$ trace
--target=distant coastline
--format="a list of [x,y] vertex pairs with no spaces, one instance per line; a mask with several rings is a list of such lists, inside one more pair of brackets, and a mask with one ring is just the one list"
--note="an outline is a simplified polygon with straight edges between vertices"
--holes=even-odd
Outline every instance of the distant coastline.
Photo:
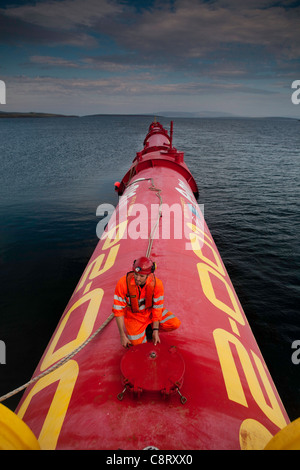
[[234,114],[213,112],[206,111],[197,113],[179,112],[173,111],[175,112],[168,111],[156,113],[126,114],[128,115],[120,114],[96,114],[79,116],[77,115],[69,115],[49,113],[33,112],[6,112],[0,111],[0,118],[75,118],[86,117],[90,118],[102,116],[154,116],[157,118],[165,117],[164,118],[219,118],[227,119],[225,118],[234,119],[287,119],[298,120],[300,121],[297,117],[279,116],[252,117],[233,115]]
[[69,115],[53,114],[49,113],[29,112],[0,112],[0,118],[42,118],[61,117],[61,118],[68,117],[79,117],[74,115]]

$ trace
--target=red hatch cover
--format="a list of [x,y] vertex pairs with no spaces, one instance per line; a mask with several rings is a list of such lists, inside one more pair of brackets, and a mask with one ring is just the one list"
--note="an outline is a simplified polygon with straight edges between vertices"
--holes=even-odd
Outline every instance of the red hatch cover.
[[181,401],[185,403],[186,399],[180,394],[179,389],[181,387],[185,370],[185,364],[183,359],[176,346],[170,346],[164,343],[160,343],[155,346],[151,342],[132,347],[125,353],[121,361],[121,371],[123,375],[125,387],[124,391],[117,396],[121,400],[127,387],[135,392],[140,393],[144,391],[160,392],[166,395],[176,391],[181,395],[182,399]]

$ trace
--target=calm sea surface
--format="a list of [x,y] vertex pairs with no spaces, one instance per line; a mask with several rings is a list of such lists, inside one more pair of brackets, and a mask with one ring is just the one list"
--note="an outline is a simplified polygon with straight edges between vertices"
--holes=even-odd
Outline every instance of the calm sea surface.
[[[0,119],[0,209],[1,221],[0,244],[0,339],[6,344],[6,364],[0,364],[0,396],[29,380],[51,336],[98,241],[95,230],[99,219],[96,215],[97,205],[104,203],[118,205],[113,183],[122,178],[142,144],[152,117],[140,116],[97,116],[99,117],[31,119]],[[300,339],[300,241],[300,121],[287,119],[188,119],[174,118],[174,146],[185,152],[185,160],[197,182],[200,192],[199,203],[204,205],[205,218],[223,259],[257,341],[291,420],[300,416],[300,365],[292,364],[292,342]],[[3,403],[14,409],[21,398],[20,394]],[[169,119],[159,118],[160,122],[169,129]]]

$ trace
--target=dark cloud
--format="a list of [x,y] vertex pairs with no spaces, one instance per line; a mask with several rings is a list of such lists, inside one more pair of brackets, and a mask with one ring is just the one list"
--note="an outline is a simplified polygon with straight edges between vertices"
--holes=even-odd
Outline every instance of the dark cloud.
[[[239,69],[245,72],[250,65],[271,63],[275,68],[277,60],[295,60],[300,58],[300,40],[299,29],[300,7],[293,0],[285,0],[274,2],[267,0],[242,1],[238,0],[183,0],[146,2],[144,10],[131,1],[85,0],[47,0],[43,2],[7,8],[0,10],[0,41],[8,43],[30,43],[55,44],[90,47],[101,46],[103,35],[115,42],[122,51],[118,59],[120,64],[125,57],[129,63],[141,66],[151,62],[179,69],[187,67],[192,70],[201,70],[201,63],[210,67],[210,62],[224,60],[240,65]],[[90,60],[91,64],[95,65],[97,61]]]
[[[156,54],[167,56],[177,56],[189,58],[198,58],[205,57],[213,51],[220,50],[220,55],[228,50],[228,46],[239,44],[266,48],[274,56],[287,56],[292,59],[300,56],[300,39],[299,30],[300,8],[287,9],[282,6],[273,6],[271,1],[254,1],[219,0],[212,2],[205,2],[197,0],[177,0],[174,4],[174,8],[170,9],[167,2],[163,2],[164,7],[159,8],[136,15],[134,24],[110,22],[101,23],[101,30],[111,34],[119,43],[132,49],[147,52],[152,57]],[[287,4],[292,2],[281,2]]]
[[46,0],[46,1],[13,6],[0,9],[0,15],[1,19],[0,28],[0,38],[2,42],[11,43],[40,43],[50,45],[70,45],[84,47],[95,47],[98,43],[94,36],[93,26],[97,20],[105,18],[119,13],[122,9],[118,3],[110,0]]
[[97,19],[105,18],[111,15],[115,15],[122,11],[122,8],[117,1],[111,0],[46,0],[33,3],[28,3],[23,5],[11,6],[5,9],[1,9],[0,11],[9,18],[15,18],[38,26],[62,31],[73,30],[79,26],[87,28],[91,28]]
[[95,39],[85,33],[72,32],[68,31],[60,31],[53,29],[46,28],[42,26],[21,20],[21,19],[13,17],[9,17],[0,12],[0,43],[5,44],[22,45],[26,44],[51,45],[68,45],[92,47],[96,44]]
[[[260,104],[260,100],[270,95],[268,103],[273,103],[272,97],[281,92],[279,102],[283,103],[286,98],[284,94],[291,81],[299,78],[300,40],[299,30],[300,8],[298,1],[287,0],[53,0],[42,0],[13,6],[8,3],[6,8],[0,8],[0,42],[3,46],[4,58],[14,50],[5,45],[16,45],[16,60],[10,57],[4,70],[8,76],[11,65],[22,74],[26,71],[31,77],[8,78],[14,93],[24,100],[29,96],[47,100],[59,96],[59,103],[77,94],[82,97],[82,103],[94,103],[100,95],[106,103],[107,96],[117,106],[123,96],[125,105],[137,97],[150,97],[150,105],[155,96],[177,99],[185,106],[188,98],[192,107],[209,97],[209,102],[222,95],[227,97],[229,107],[233,96],[247,96],[249,107],[253,106],[253,98]],[[45,78],[44,73],[52,75]],[[287,107],[291,102],[289,96]]]

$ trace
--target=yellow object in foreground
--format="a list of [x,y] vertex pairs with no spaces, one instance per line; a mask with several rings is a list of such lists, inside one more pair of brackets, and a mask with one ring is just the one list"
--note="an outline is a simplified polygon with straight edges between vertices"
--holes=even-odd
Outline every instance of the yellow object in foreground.
[[264,450],[300,450],[300,417],[285,427],[276,434],[270,441],[266,446]]
[[41,450],[38,442],[32,431],[30,429],[15,413],[0,403],[0,450]]

